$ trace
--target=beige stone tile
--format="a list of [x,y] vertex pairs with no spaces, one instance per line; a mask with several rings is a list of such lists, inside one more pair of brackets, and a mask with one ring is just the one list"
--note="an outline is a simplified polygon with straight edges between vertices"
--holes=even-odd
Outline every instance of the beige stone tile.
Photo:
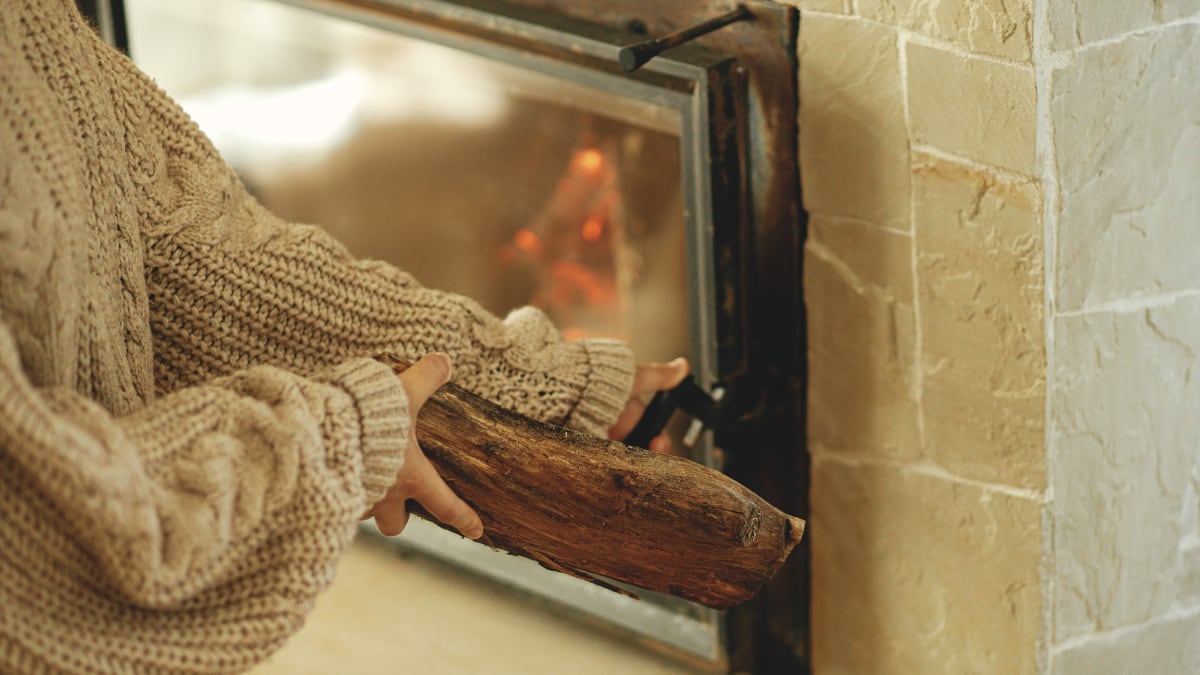
[[324,675],[332,673],[375,675],[410,673],[445,675],[557,675],[564,672],[582,675],[681,675],[702,672],[656,654],[637,644],[550,611],[547,607],[524,596],[417,554],[401,557],[374,542],[360,541],[343,557],[335,583],[320,597],[304,628],[267,662],[253,671],[254,675]]
[[809,240],[806,247],[805,288],[808,315],[810,383],[808,401],[809,438],[816,447],[829,450],[860,452],[897,457],[913,457],[919,452],[916,405],[913,394],[912,373],[915,364],[914,341],[915,321],[912,308],[911,238],[905,234],[884,231],[868,224],[815,217],[810,222]]
[[1200,436],[1197,432],[1197,416],[1200,409],[1200,298],[1192,297],[1147,310],[1070,316],[1056,320],[1054,388],[1050,400],[1050,454],[1054,469],[1052,516],[1054,533],[1055,641],[1146,622],[1176,606],[1195,606],[1200,599],[1195,570],[1200,558],[1197,554],[1197,495],[1200,491]]
[[832,461],[818,461],[814,467],[811,521],[814,654],[815,672],[834,674],[908,675],[919,674],[1032,675],[1037,672],[1035,646],[1041,623],[1038,568],[1041,551],[1040,502],[982,490],[976,486],[920,475],[892,466],[851,466]]
[[1200,13],[1200,0],[1155,0],[1151,2],[1132,2],[1128,0],[1050,0],[1049,5],[1049,26],[1052,47],[1056,49],[1069,49],[1100,40],[1112,38],[1137,30]]
[[1061,198],[1057,242],[1058,309],[1072,310],[1119,300],[1200,288],[1200,161],[1200,104],[1196,101],[1200,74],[1200,25],[1187,25],[1085,51],[1051,76],[1051,110]]
[[967,56],[952,51],[911,43],[906,44],[909,118],[914,143],[924,144],[978,161],[1029,175],[1035,174],[1035,88],[1033,66],[1013,65]]
[[854,18],[807,15],[801,20],[799,54],[800,104],[800,158],[805,205],[811,212],[859,218],[893,230],[909,230],[909,159],[896,33],[893,29]]
[[[1200,467],[1198,467],[1191,477],[1191,489],[1184,501],[1195,508],[1185,508],[1184,522],[1181,529],[1185,532],[1180,545],[1181,574],[1179,578],[1180,596],[1187,598],[1200,598],[1200,528],[1196,522],[1200,517]],[[1187,522],[1190,516],[1191,522]]]
[[1179,674],[1200,673],[1200,640],[1195,639],[1200,633],[1200,612],[1193,613],[1159,623],[1142,626],[1117,636],[1109,636],[1074,646],[1053,656],[1050,672],[1054,675],[1125,675],[1134,673]]
[[927,455],[955,474],[1032,489],[1044,485],[1045,465],[1044,421],[1045,408],[1044,293],[1040,187],[1032,180],[1014,180],[922,154],[914,155],[914,211],[922,352],[922,401]]
[[985,0],[966,2],[959,0],[859,0],[857,7],[861,16],[906,28],[934,38],[947,41],[970,51],[1021,61],[1031,61],[1033,25],[1031,0]]

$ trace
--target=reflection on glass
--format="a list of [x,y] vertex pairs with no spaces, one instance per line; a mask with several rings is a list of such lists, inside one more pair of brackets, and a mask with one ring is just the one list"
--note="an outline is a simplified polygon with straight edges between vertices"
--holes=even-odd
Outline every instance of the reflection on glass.
[[[529,303],[546,310],[568,339],[590,336],[616,337],[630,342],[642,360],[663,360],[688,353],[684,228],[680,184],[678,122],[675,113],[444,48],[268,2],[247,1],[155,3],[134,0],[131,7],[134,58],[181,101],[267,206],[285,218],[322,225],[358,255],[387,260],[414,274],[424,285],[464,293],[499,315]],[[190,59],[180,55],[190,41],[203,48]]]

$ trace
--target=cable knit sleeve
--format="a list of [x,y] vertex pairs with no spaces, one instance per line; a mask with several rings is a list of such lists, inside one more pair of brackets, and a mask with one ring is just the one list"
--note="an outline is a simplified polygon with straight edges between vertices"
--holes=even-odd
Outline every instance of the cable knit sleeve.
[[456,381],[485,397],[528,416],[602,435],[623,407],[632,383],[633,358],[625,344],[598,339],[566,344],[544,313],[532,308],[519,309],[500,321],[469,298],[422,287],[394,268],[383,263],[354,260],[319,228],[281,223],[244,195],[245,202],[231,221],[262,238],[248,242],[232,241],[227,232],[211,232],[217,225],[180,230],[154,239],[149,246],[147,278],[157,359],[168,390],[255,363],[270,363],[304,372],[350,357],[394,352],[413,361],[428,352],[443,351],[452,356]]
[[232,565],[253,556],[265,537],[312,536],[348,540],[354,522],[390,485],[402,462],[409,417],[403,387],[388,367],[368,359],[355,360],[307,379],[264,365],[164,396],[138,412],[116,418],[94,402],[67,388],[37,389],[25,382],[11,344],[0,332],[3,414],[0,420],[3,447],[77,531],[114,586],[140,606],[169,607],[227,579]]
[[[404,389],[387,366],[368,359],[353,360],[307,379],[264,365],[165,396],[138,412],[119,417],[69,388],[36,388],[25,378],[9,331],[0,322],[0,505],[8,516],[0,533],[0,594],[10,606],[0,611],[0,653],[11,654],[5,640],[23,641],[30,652],[41,652],[55,670],[123,672],[137,664],[135,670],[237,671],[261,659],[300,625],[316,593],[332,580],[334,563],[353,538],[357,518],[382,494],[400,466],[409,420]],[[32,616],[21,607],[39,607],[54,616],[53,625],[11,626],[7,619]]]
[[114,55],[114,68],[123,69],[125,135],[142,196],[146,271],[160,388],[169,390],[258,362],[308,371],[353,356],[367,356],[387,351],[412,359],[435,350],[450,354],[457,382],[485,397],[528,416],[603,435],[623,407],[632,385],[634,359],[625,344],[608,340],[585,340],[566,344],[544,314],[532,308],[519,309],[502,321],[468,298],[420,286],[412,277],[382,262],[356,260],[320,228],[282,222],[257,203],[184,112],[127,62]]

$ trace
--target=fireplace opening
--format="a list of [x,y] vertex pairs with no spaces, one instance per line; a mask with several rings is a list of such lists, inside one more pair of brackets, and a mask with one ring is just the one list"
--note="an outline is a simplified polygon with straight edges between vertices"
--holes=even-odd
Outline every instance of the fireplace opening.
[[[600,335],[628,341],[642,361],[688,356],[700,386],[726,391],[730,423],[697,435],[686,431],[695,422],[678,413],[668,428],[678,453],[727,472],[784,509],[806,517],[806,462],[803,443],[803,329],[798,255],[803,233],[795,171],[794,10],[766,2],[748,3],[753,20],[658,55],[632,74],[621,69],[619,47],[707,19],[727,8],[672,1],[650,10],[635,2],[613,2],[607,14],[585,2],[294,0],[125,0],[131,56],[189,111],[264,204],[283,218],[322,225],[358,256],[386,260],[413,274],[422,284],[466,294],[499,316],[527,304],[546,310],[568,340]],[[713,669],[796,672],[805,662],[807,573],[803,550],[755,602],[725,613],[643,591],[638,602],[414,522],[399,544],[537,595]]]

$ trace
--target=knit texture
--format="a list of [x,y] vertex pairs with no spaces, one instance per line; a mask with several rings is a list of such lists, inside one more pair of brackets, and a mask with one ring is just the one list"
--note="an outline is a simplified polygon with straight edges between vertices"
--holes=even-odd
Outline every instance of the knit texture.
[[517,412],[599,435],[615,419],[632,387],[633,359],[625,346],[608,340],[564,343],[542,312],[523,308],[501,321],[464,297],[424,288],[407,274],[382,263],[356,260],[319,228],[282,222],[255,202],[206,139],[180,109],[124,57],[101,43],[68,0],[5,0],[0,5],[0,514],[0,672],[228,672],[245,670],[272,652],[298,627],[353,536],[358,517],[383,494],[401,465],[411,422],[405,392],[388,367],[368,357],[385,351],[412,360],[435,350],[450,354],[457,383]]

